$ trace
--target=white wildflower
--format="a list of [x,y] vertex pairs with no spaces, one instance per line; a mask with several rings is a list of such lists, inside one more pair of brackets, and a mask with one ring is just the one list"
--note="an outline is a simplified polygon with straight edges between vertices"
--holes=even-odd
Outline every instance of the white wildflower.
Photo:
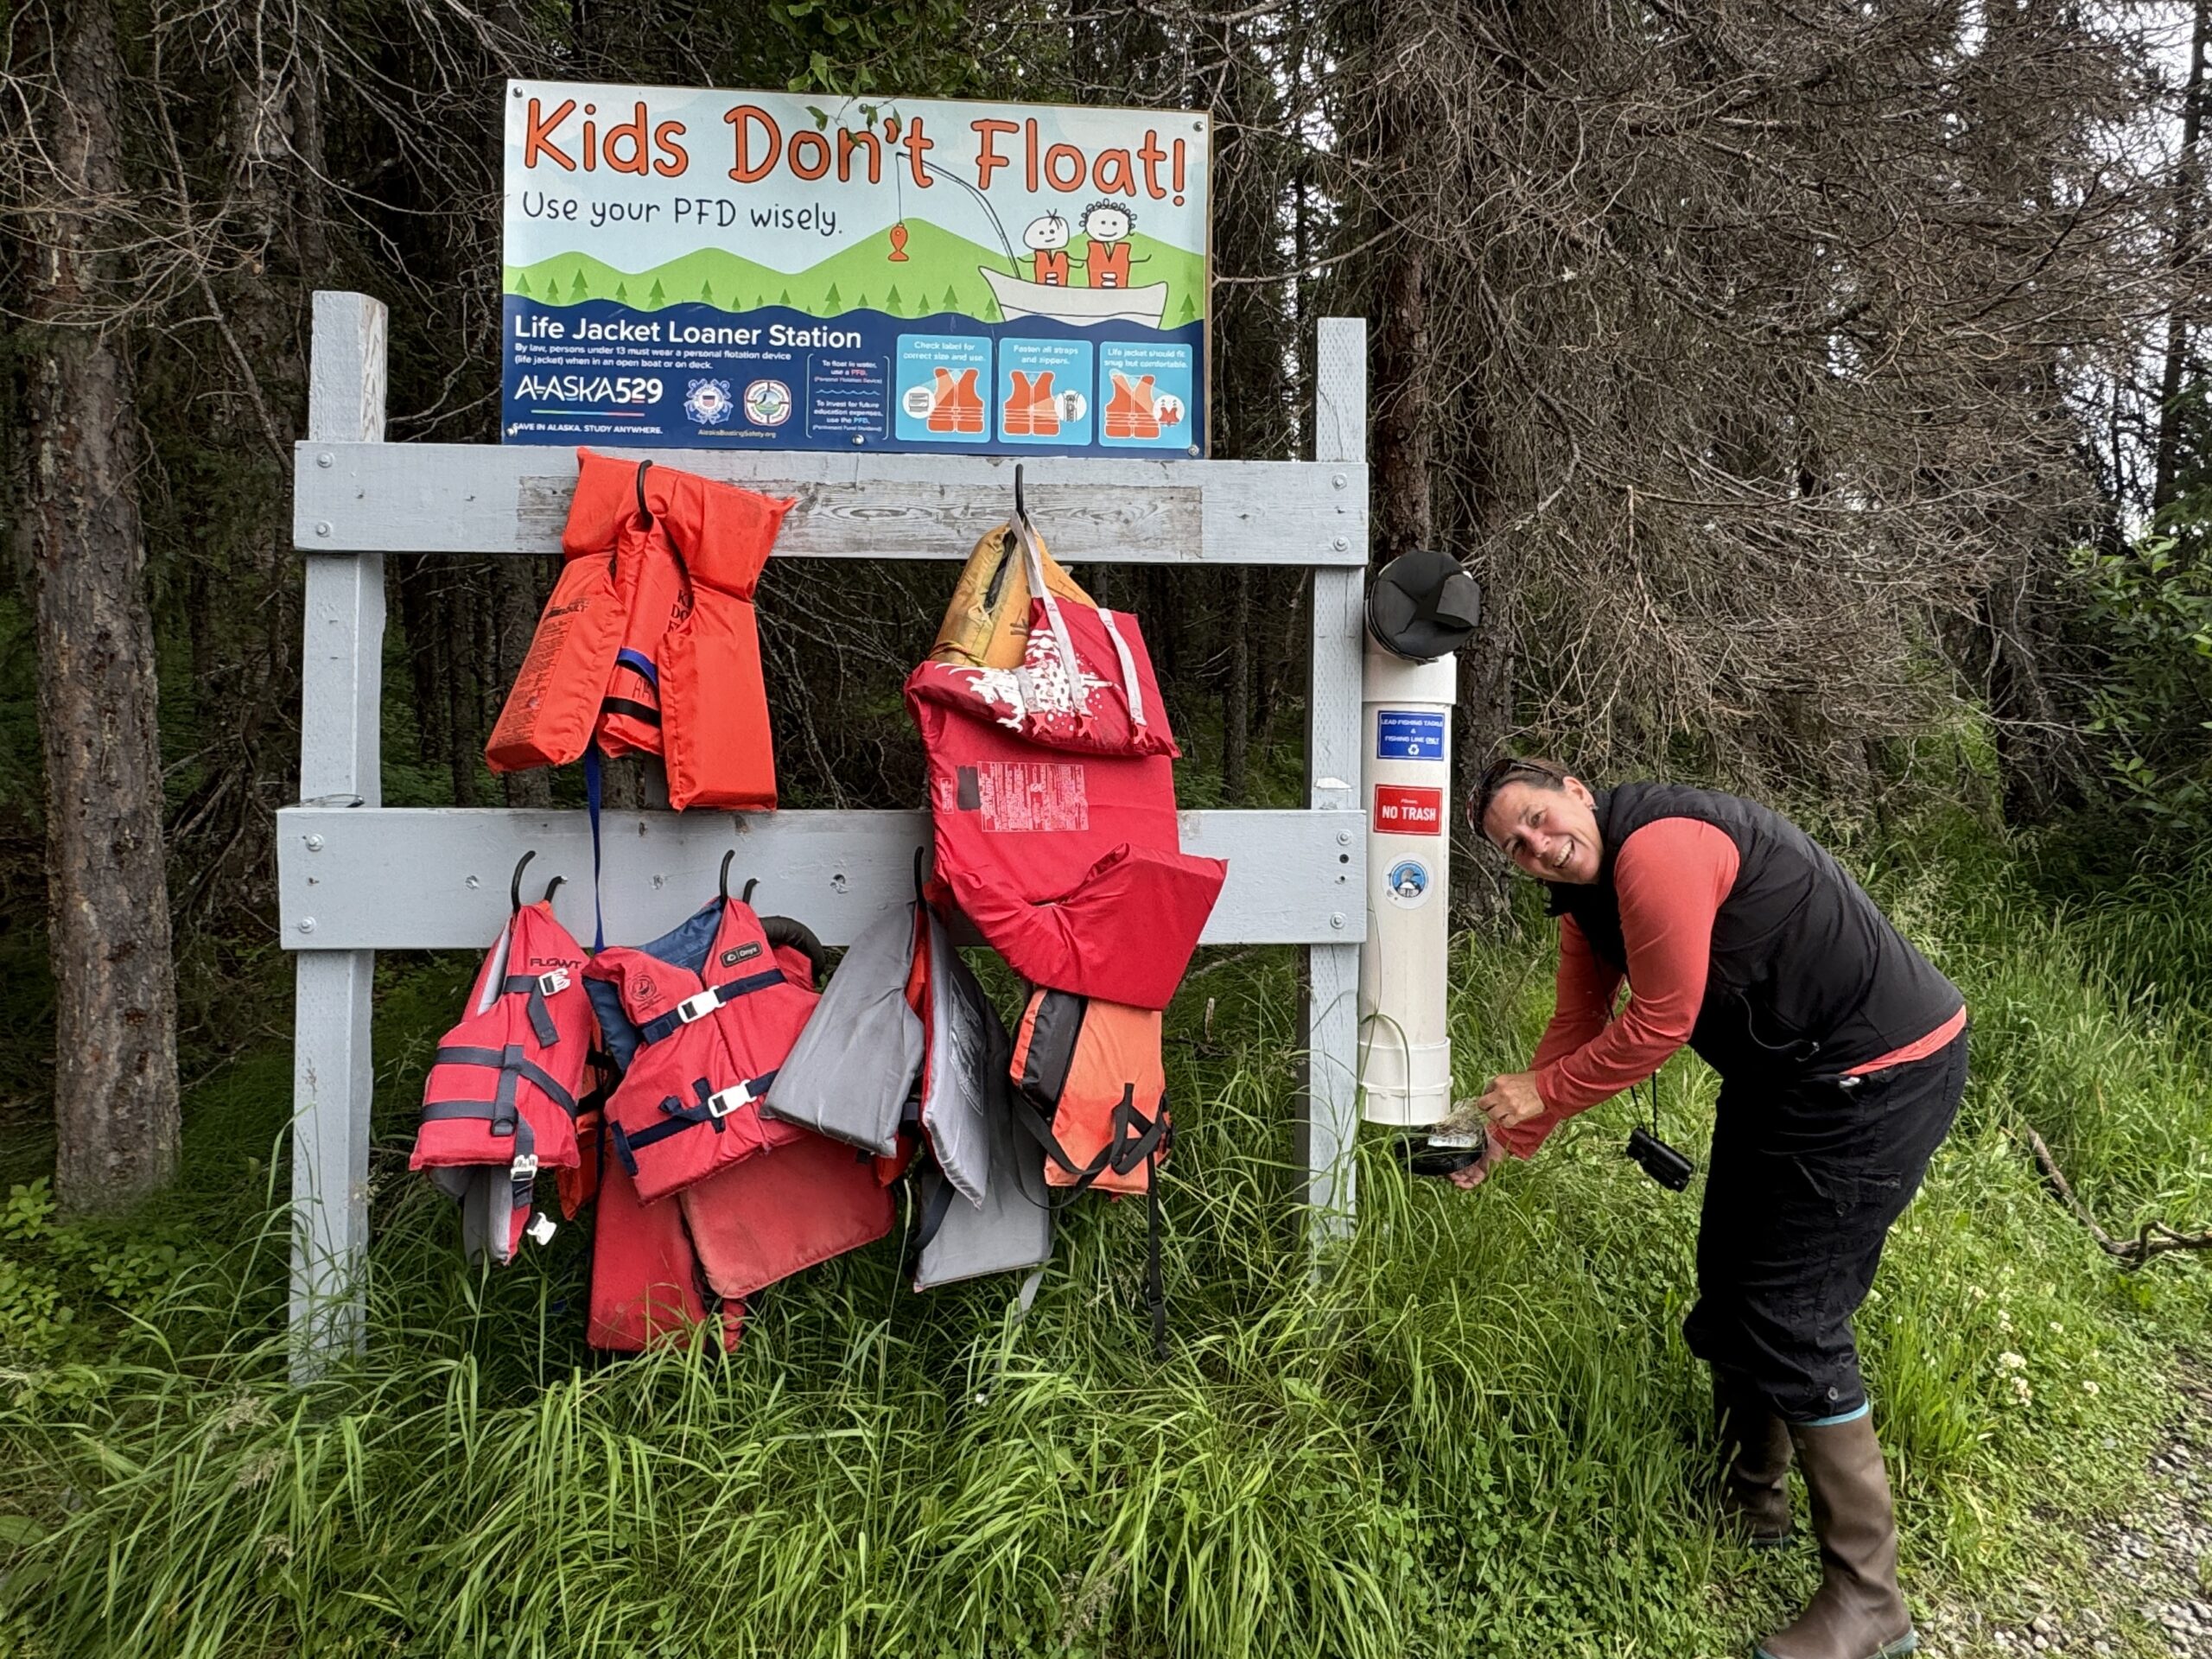
[[1998,1363],[2005,1370],[2014,1371],[2024,1370],[2027,1363],[2023,1356],[2014,1351],[2006,1351],[1999,1355]]

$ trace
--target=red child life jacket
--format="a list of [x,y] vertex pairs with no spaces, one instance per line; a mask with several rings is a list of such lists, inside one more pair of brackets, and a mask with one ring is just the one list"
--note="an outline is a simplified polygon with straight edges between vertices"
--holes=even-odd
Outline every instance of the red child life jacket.
[[630,462],[579,450],[579,479],[562,541],[566,563],[486,751],[488,766],[500,772],[575,761],[595,738],[606,753],[658,754],[666,761],[671,804],[679,810],[696,803],[722,810],[772,810],[775,803],[773,758],[753,597],[784,514],[792,504],[647,461]]
[[820,998],[787,976],[754,913],[740,900],[726,899],[694,916],[690,926],[720,912],[700,970],[646,948],[613,947],[595,955],[586,976],[614,987],[636,1044],[607,1108],[605,1130],[609,1151],[648,1205],[807,1130],[766,1117],[759,1109],[779,1065]]
[[555,916],[549,899],[517,907],[476,976],[466,1016],[442,1039],[425,1083],[423,1109],[410,1167],[429,1171],[442,1189],[464,1202],[477,1182],[492,1181],[504,1187],[503,1201],[488,1206],[497,1224],[484,1242],[497,1263],[511,1261],[529,1224],[537,1170],[575,1167],[580,1157],[574,1122],[593,1045],[594,1017],[581,982],[586,953]]
[[693,1328],[705,1324],[724,1352],[735,1351],[741,1333],[743,1303],[718,1297],[707,1284],[682,1208],[675,1201],[645,1205],[620,1164],[608,1163],[600,1177],[593,1247],[587,1341],[594,1349],[627,1353],[685,1341]]

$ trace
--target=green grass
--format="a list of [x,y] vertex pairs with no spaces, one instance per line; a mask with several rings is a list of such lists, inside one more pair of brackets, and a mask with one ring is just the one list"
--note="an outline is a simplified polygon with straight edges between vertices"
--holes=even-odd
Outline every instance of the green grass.
[[[60,1228],[22,1193],[0,1219],[0,1653],[932,1655],[1678,1655],[1734,1653],[1810,1587],[1810,1552],[1761,1559],[1715,1540],[1705,1503],[1704,1378],[1681,1344],[1699,1194],[1664,1194],[1618,1156],[1627,1107],[1599,1108],[1473,1196],[1408,1181],[1364,1147],[1359,1233],[1315,1284],[1287,1220],[1294,981],[1287,951],[1202,960],[1170,1019],[1179,1141],[1167,1195],[1171,1358],[1152,1362],[1141,1307],[1142,1212],[1090,1203],[1071,1219],[1034,1310],[1018,1319],[1007,1281],[914,1296],[898,1287],[889,1244],[833,1262],[764,1296],[732,1361],[688,1352],[604,1365],[578,1345],[586,1228],[488,1280],[458,1263],[451,1215],[404,1169],[412,1094],[469,964],[443,958],[389,962],[380,1014],[374,1300],[367,1357],[304,1393],[283,1382],[282,1055],[239,1063],[194,1099],[188,1190],[131,1226]],[[1909,1589],[2007,1612],[2024,1571],[2060,1595],[2079,1570],[2066,1518],[2124,1501],[2167,1408],[2170,1356],[2206,1328],[2207,1264],[2183,1259],[2121,1274],[2044,1193],[2015,1137],[2039,1128],[2115,1231],[2145,1214],[2212,1222],[2203,880],[2055,913],[1984,849],[1942,836],[1874,861],[1883,897],[1966,987],[1975,1012],[1974,1077],[1961,1122],[1897,1233],[1860,1329],[1901,1497]],[[1463,1085],[1523,1057],[1548,1001],[1546,949],[1534,926],[1526,944],[1460,944],[1454,968],[1455,1057]],[[1711,1079],[1681,1060],[1662,1079],[1670,1135],[1702,1152]]]

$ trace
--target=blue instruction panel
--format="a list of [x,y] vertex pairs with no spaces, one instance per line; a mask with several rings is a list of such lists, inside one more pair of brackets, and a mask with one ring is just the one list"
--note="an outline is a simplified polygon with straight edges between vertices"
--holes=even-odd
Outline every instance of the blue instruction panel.
[[1440,761],[1445,759],[1445,716],[1441,712],[1382,709],[1377,711],[1376,758]]

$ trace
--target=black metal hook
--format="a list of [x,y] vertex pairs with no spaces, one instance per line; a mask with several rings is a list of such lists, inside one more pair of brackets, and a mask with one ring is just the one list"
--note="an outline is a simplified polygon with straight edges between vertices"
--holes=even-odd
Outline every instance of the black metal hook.
[[511,916],[518,914],[522,903],[519,897],[521,878],[524,869],[537,855],[535,849],[530,849],[523,855],[514,868],[511,880],[510,897],[511,900]]
[[721,864],[718,880],[718,893],[720,902],[725,905],[728,902],[728,879],[729,869],[735,855],[735,849],[727,850]]
[[543,895],[543,902],[550,903],[559,886],[563,885],[567,880],[566,876],[556,875],[549,882]]
[[649,460],[640,461],[635,477],[635,487],[639,510],[644,526],[651,527],[655,520],[646,500],[645,486],[645,474],[653,463]]
[[1026,508],[1024,489],[1024,468],[1022,463],[1017,462],[1014,467],[1014,514],[1023,525],[1034,531]]
[[925,884],[924,869],[928,853],[927,846],[918,846],[914,853],[912,876],[916,903],[925,903],[924,893]]
[[740,895],[740,902],[749,906],[753,893],[759,884],[758,878],[748,878]]

